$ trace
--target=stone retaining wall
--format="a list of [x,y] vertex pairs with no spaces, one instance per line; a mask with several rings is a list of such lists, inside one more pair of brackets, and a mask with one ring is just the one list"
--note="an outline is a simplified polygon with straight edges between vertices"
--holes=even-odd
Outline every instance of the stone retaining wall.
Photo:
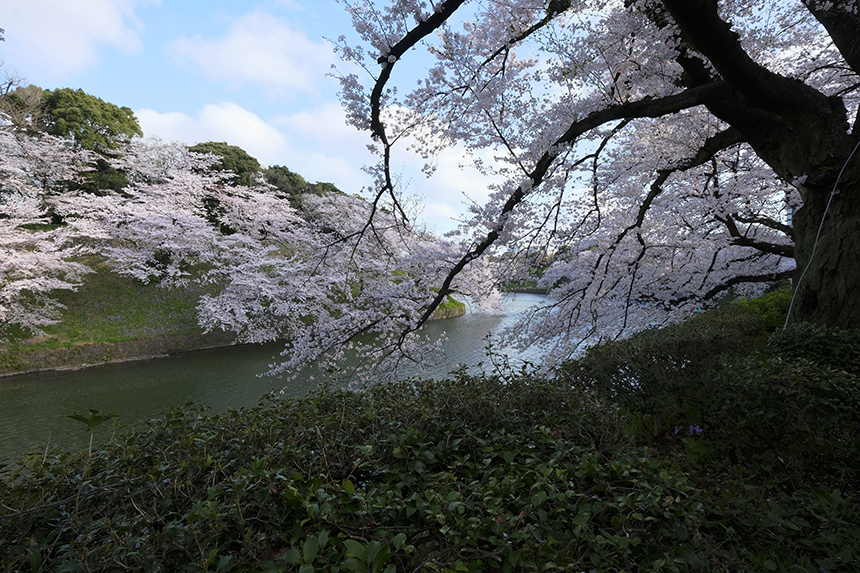
[[[157,337],[125,341],[114,343],[82,344],[71,347],[55,348],[37,348],[23,355],[9,358],[0,349],[0,377],[8,376],[37,371],[79,368],[111,362],[136,360],[234,344],[234,337],[228,333],[214,332],[208,334],[186,335],[170,337]],[[462,316],[466,311],[465,306],[456,308],[440,309],[433,313],[431,320],[440,320]]]
[[218,332],[208,334],[188,335],[169,337],[158,337],[125,341],[114,343],[82,344],[70,347],[54,348],[37,348],[30,352],[17,358],[15,364],[9,364],[9,360],[0,362],[0,377],[36,371],[84,367],[102,363],[141,359],[215,347],[231,345],[233,338],[230,334]]

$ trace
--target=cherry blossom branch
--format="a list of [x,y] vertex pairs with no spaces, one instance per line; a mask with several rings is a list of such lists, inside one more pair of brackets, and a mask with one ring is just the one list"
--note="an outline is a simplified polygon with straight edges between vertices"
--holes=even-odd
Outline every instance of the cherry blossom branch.
[[445,0],[431,16],[412,29],[386,53],[381,54],[377,60],[382,69],[376,81],[370,97],[370,127],[373,137],[378,139],[383,146],[384,186],[379,190],[372,204],[374,208],[371,217],[375,214],[379,198],[387,192],[404,221],[408,219],[395,193],[390,167],[391,157],[391,146],[381,116],[384,105],[383,100],[384,91],[396,63],[402,56],[424,38],[444,24],[466,0]]

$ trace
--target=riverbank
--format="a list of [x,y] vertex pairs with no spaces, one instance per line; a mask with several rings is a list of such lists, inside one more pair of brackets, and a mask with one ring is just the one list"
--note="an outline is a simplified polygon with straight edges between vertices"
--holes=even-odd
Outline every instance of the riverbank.
[[506,289],[506,292],[510,292],[520,294],[524,294],[547,295],[549,290],[545,288],[531,287],[515,287],[517,288]]
[[[75,451],[87,448],[88,436],[67,416],[92,409],[117,414],[123,428],[139,427],[168,409],[190,402],[206,406],[214,413],[253,405],[262,396],[274,390],[281,396],[300,397],[317,388],[322,377],[329,376],[312,367],[295,376],[265,376],[273,364],[283,360],[284,341],[262,344],[243,344],[199,350],[174,352],[110,362],[95,361],[87,367],[76,365],[0,378],[0,458],[18,459],[29,451],[44,451],[46,443]],[[539,301],[533,295],[513,295],[505,298],[503,315],[472,312],[457,318],[427,322],[421,333],[434,340],[442,337],[439,359],[433,366],[415,367],[405,364],[401,375],[441,379],[462,365],[475,371],[491,367],[484,352],[486,335],[513,324],[525,309]],[[539,362],[540,352],[537,348],[521,352],[497,346],[496,351],[509,352],[511,363]],[[109,441],[113,428],[107,423],[95,437],[96,445]],[[346,370],[357,363],[351,361],[343,365]],[[337,384],[349,382],[339,378]]]
[[196,303],[203,292],[200,288],[166,289],[154,284],[144,284],[113,272],[105,263],[93,257],[83,261],[96,272],[86,275],[77,290],[58,292],[57,299],[64,307],[58,323],[44,327],[44,333],[36,337],[20,332],[6,332],[7,337],[0,346],[0,377],[42,370],[85,367],[97,364],[138,359],[230,344],[231,336],[221,333],[206,334],[196,325]]
[[[51,348],[37,341],[32,344],[38,345],[29,352],[10,352],[0,348],[0,378],[49,370],[79,369],[104,364],[148,359],[173,355],[188,352],[235,345],[235,340],[231,334],[222,332],[213,332],[165,337],[142,338],[117,342],[85,343],[67,347]],[[466,313],[465,304],[439,309],[432,315],[431,320],[445,320],[462,316]]]
[[[196,324],[196,303],[202,292],[195,289],[167,289],[152,285],[145,285],[112,272],[105,266],[89,262],[97,271],[87,276],[78,291],[60,293],[60,301],[65,307],[61,321],[45,329],[46,335],[38,337],[13,337],[0,346],[0,378],[47,370],[86,368],[94,365],[145,359],[236,344],[233,333],[217,332],[204,333]],[[450,298],[433,315],[433,320],[443,320],[465,315],[466,304]]]
[[233,337],[225,333],[217,333],[180,335],[171,337],[159,337],[136,339],[117,342],[83,343],[65,347],[51,348],[42,343],[34,342],[35,347],[28,352],[11,352],[0,349],[0,378],[42,371],[74,369],[86,368],[103,364],[141,360],[199,350],[228,346],[233,345]]

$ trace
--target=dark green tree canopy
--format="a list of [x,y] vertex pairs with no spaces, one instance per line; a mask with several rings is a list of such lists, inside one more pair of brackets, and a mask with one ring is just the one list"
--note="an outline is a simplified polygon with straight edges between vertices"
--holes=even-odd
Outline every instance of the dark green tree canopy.
[[346,194],[332,183],[328,182],[318,182],[310,185],[307,192],[317,195],[326,195],[334,193],[337,194]]
[[285,166],[277,165],[273,165],[263,171],[266,182],[276,187],[278,191],[291,197],[294,197],[304,192],[309,184],[300,174],[293,172]]
[[261,167],[257,159],[251,156],[240,147],[227,144],[226,142],[217,142],[209,141],[189,147],[191,151],[202,154],[211,153],[220,157],[220,161],[211,168],[219,170],[229,170],[236,174],[233,180],[233,184],[250,185],[260,171]]
[[[54,90],[45,90],[33,84],[0,94],[0,115],[12,128],[31,135],[42,132],[68,139],[77,147],[94,151],[105,157],[117,153],[117,146],[143,133],[131,109],[114,105],[80,90],[65,88]],[[98,158],[92,164],[93,170],[84,174],[84,180],[67,184],[73,188],[83,188],[99,195],[107,190],[119,191],[128,184],[125,174],[111,166],[106,159]]]
[[120,107],[88,94],[79,89],[63,88],[51,91],[44,90],[46,132],[71,139],[77,146],[97,151],[105,151],[114,148],[118,142],[127,141],[136,136],[142,136],[143,133],[131,109],[127,107]]
[[285,166],[275,165],[264,170],[263,174],[267,183],[274,185],[278,192],[287,196],[294,207],[299,208],[301,195],[310,194],[322,196],[333,193],[340,194],[345,194],[333,184],[328,182],[324,182],[310,183],[299,174],[292,171]]

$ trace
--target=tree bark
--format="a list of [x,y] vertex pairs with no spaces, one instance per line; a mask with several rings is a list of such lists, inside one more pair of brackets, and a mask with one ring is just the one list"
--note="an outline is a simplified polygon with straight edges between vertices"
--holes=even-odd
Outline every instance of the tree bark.
[[797,265],[794,281],[795,295],[790,320],[794,322],[807,322],[849,329],[860,329],[860,203],[857,199],[860,188],[860,158],[855,154],[841,179],[828,210],[827,206],[833,187],[807,191],[804,205],[795,215],[793,221],[796,240],[795,256]]

